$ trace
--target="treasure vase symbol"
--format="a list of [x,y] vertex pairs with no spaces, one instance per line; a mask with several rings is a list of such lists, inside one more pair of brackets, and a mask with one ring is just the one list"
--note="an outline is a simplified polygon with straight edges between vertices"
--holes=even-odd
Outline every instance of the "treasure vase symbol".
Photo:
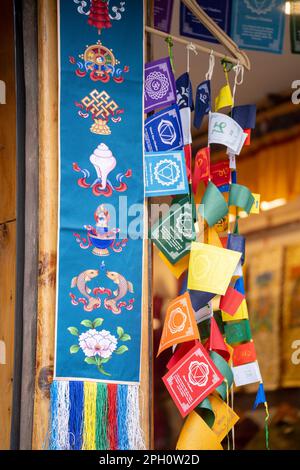
[[122,252],[123,248],[127,245],[128,239],[117,240],[117,236],[120,230],[116,228],[109,228],[110,216],[109,212],[103,204],[96,209],[94,216],[96,226],[88,225],[84,226],[86,233],[86,237],[81,237],[79,233],[74,233],[74,236],[81,249],[92,249],[92,253],[97,256],[102,257],[109,256],[111,251],[118,253]]

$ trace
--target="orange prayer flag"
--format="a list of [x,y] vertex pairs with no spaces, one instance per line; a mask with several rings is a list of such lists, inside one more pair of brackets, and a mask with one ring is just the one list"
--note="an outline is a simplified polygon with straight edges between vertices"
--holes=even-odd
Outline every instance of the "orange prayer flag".
[[157,355],[158,356],[161,352],[175,344],[191,341],[200,338],[198,329],[193,309],[190,298],[189,293],[185,292],[186,293],[178,297],[169,304],[166,315],[163,330]]

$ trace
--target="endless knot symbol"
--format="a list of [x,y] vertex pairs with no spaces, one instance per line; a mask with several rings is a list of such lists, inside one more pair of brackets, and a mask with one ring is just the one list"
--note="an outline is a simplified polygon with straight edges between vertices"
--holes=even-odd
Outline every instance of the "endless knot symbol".
[[202,387],[206,385],[208,381],[209,373],[209,369],[208,365],[203,362],[193,361],[189,366],[189,372],[188,376],[190,383],[196,386]]
[[165,75],[160,72],[156,71],[152,72],[147,76],[145,86],[145,90],[150,97],[154,100],[158,100],[163,98],[168,92],[170,86],[168,80],[165,76]]
[[159,162],[155,165],[154,172],[154,176],[157,182],[163,186],[170,186],[176,183],[180,177],[180,170],[177,164],[171,160],[165,159]]
[[100,93],[95,89],[81,101],[87,111],[91,112],[94,118],[101,118],[106,120],[109,116],[114,114],[114,113],[119,107],[115,101],[113,101],[108,93],[104,91],[100,92]]

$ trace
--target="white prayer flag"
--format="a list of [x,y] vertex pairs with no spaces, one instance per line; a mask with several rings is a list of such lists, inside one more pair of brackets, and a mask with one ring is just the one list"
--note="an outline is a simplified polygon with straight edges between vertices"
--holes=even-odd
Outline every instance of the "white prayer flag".
[[236,386],[243,386],[262,381],[262,379],[258,363],[257,361],[243,365],[234,367],[232,367],[232,369],[234,377],[234,381]]
[[212,144],[220,144],[224,145],[228,147],[229,151],[237,155],[239,154],[243,146],[246,139],[247,135],[237,122],[228,116],[224,114],[220,113],[210,113],[209,118],[209,128],[208,141],[209,145]]

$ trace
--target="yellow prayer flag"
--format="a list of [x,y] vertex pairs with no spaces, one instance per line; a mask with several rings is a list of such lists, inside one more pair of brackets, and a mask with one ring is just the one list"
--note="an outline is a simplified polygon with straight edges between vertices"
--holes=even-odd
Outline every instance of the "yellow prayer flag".
[[260,212],[260,198],[261,198],[260,194],[252,193],[252,195],[254,198],[254,202],[250,211],[250,214],[259,214]]
[[176,450],[223,450],[223,449],[216,434],[212,431],[202,418],[193,410],[188,416],[184,424],[182,429],[176,446]]
[[212,430],[217,436],[220,443],[226,436],[239,419],[238,415],[221,399],[218,397],[213,395],[209,397],[212,408],[215,415],[215,421]]
[[192,242],[190,256],[188,283],[188,289],[203,291],[225,296],[225,293],[231,280],[233,274],[241,257],[241,253],[231,250],[197,242]]
[[231,91],[229,84],[226,84],[226,85],[222,87],[218,95],[215,100],[215,111],[217,112],[222,108],[228,107],[232,107],[233,105],[233,99]]

